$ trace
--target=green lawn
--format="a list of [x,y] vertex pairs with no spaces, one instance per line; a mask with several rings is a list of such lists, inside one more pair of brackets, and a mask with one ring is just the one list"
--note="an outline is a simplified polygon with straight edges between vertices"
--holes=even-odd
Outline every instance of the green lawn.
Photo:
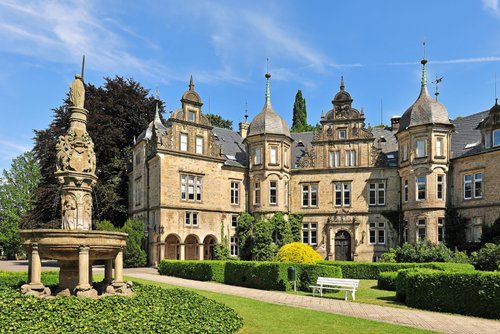
[[[195,290],[197,293],[225,304],[235,310],[244,320],[244,326],[239,332],[240,334],[255,333],[332,333],[340,332],[345,333],[357,333],[361,332],[370,333],[430,333],[430,332],[409,327],[405,327],[362,319],[322,312],[280,305],[271,304],[250,299],[200,290]],[[176,288],[176,286],[137,279],[127,278],[131,280],[147,284],[152,284],[160,286],[164,288]],[[376,294],[371,296],[367,293],[365,297],[366,300],[379,298]],[[374,281],[366,281],[366,286],[372,286]]]

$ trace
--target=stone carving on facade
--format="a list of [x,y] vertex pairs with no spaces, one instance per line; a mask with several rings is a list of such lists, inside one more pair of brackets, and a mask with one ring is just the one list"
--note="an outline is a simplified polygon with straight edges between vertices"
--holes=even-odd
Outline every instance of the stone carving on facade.
[[83,202],[83,220],[82,218],[83,225],[81,228],[85,230],[89,230],[91,229],[92,213],[92,200],[91,196],[88,194],[83,196]]
[[96,162],[95,158],[94,147],[92,140],[86,131],[74,128],[70,128],[67,134],[59,137],[58,142],[56,145],[56,168],[58,172],[63,171],[72,171],[88,173],[95,173]]
[[304,155],[300,158],[299,163],[299,167],[302,168],[314,168],[316,165],[316,158],[313,149],[310,147],[308,147],[305,151]]
[[63,197],[62,204],[63,205],[62,212],[62,229],[77,229],[77,206],[75,196],[68,194]]
[[379,148],[372,144],[371,149],[371,165],[377,167],[387,166],[388,162],[386,154],[383,153],[381,148]]
[[335,107],[335,118],[338,119],[345,119],[349,118],[350,114],[350,106],[348,105],[339,105]]

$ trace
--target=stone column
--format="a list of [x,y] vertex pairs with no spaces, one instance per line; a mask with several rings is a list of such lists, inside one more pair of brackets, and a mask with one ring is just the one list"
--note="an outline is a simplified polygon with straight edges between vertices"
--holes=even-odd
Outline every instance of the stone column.
[[105,273],[104,282],[108,283],[108,284],[112,282],[113,260],[106,260],[105,263]]
[[31,248],[27,255],[28,257],[28,284],[31,283],[32,264],[32,261]]
[[77,290],[89,290],[91,287],[89,283],[89,247],[87,246],[80,246],[79,249],[79,283],[77,287]]
[[122,283],[123,281],[123,249],[120,249],[120,250],[115,257],[114,265],[115,273],[115,278],[114,283]]
[[185,260],[185,244],[183,243],[181,244],[179,244],[180,250],[180,260]]
[[91,262],[89,262],[89,283],[92,287],[93,283],[93,263]]
[[201,243],[199,245],[199,260],[203,260],[204,256],[204,245],[205,244]]
[[165,257],[165,244],[164,242],[160,242],[159,245],[159,260],[158,262],[164,259]]
[[32,243],[31,246],[31,255],[30,268],[31,266],[30,275],[30,284],[29,284],[31,289],[41,289],[45,288],[41,281],[41,260],[38,251],[38,244],[36,243]]

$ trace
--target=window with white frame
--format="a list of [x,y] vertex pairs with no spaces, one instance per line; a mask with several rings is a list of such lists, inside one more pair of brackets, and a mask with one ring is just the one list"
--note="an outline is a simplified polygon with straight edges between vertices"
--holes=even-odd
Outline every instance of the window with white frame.
[[335,182],[334,185],[334,200],[335,206],[350,206],[351,204],[351,183],[349,182]]
[[496,130],[494,130],[493,133],[493,147],[500,146],[500,129]]
[[444,141],[442,137],[438,137],[437,139],[436,137],[436,156],[441,157],[443,157],[444,156],[443,151],[443,143]]
[[409,184],[408,179],[406,179],[404,180],[403,191],[403,198],[404,202],[408,202],[409,196]]
[[368,190],[369,206],[385,206],[385,183],[383,182],[374,182],[368,184]]
[[342,140],[346,139],[346,130],[344,129],[340,130],[339,129],[338,135],[339,133],[339,139]]
[[464,176],[464,199],[471,199],[472,197],[472,175],[468,174],[467,174],[465,175]]
[[483,173],[475,173],[473,174],[468,174],[464,175],[463,180],[463,185],[464,199],[482,198],[483,194]]
[[426,141],[421,139],[416,141],[416,158],[422,158],[426,156]]
[[479,242],[481,241],[482,231],[482,217],[474,217],[469,219],[468,219],[466,227],[466,241],[469,242]]
[[135,180],[135,205],[137,206],[141,205],[142,191],[142,178],[139,178]]
[[199,136],[197,136],[196,139],[196,153],[199,154],[203,154],[203,137]]
[[230,190],[230,201],[232,205],[238,205],[239,203],[239,187],[240,183],[236,181],[231,181]]
[[185,225],[194,227],[198,226],[198,212],[186,211],[185,214]]
[[444,175],[438,175],[436,176],[437,178],[437,199],[439,200],[443,200],[444,198]]
[[317,245],[317,223],[303,223],[302,226],[302,243],[310,245]]
[[289,151],[286,147],[284,150],[284,160],[283,165],[288,167],[289,165]]
[[444,224],[445,218],[443,217],[439,217],[437,226],[438,228],[437,234],[438,238],[438,242],[440,242],[440,243],[445,241],[445,229]]
[[270,164],[277,164],[277,147],[275,146],[271,146],[270,149]]
[[340,151],[330,151],[329,154],[329,167],[331,168],[340,166]]
[[237,215],[231,215],[231,228],[236,229],[238,226],[238,220],[239,216]]
[[277,203],[277,181],[270,181],[269,186],[269,203],[272,205],[276,205]]
[[261,195],[260,182],[255,182],[254,185],[254,197],[253,195],[254,203],[252,204],[256,205],[260,205],[261,201]]
[[486,131],[485,134],[485,148],[491,148],[491,131]]
[[261,160],[261,148],[256,148],[254,152],[254,164],[257,165],[261,164],[262,163]]
[[289,182],[287,182],[289,181],[285,182],[285,195],[284,197],[285,201],[285,205],[288,209],[289,205]]
[[352,166],[356,166],[356,151],[354,150],[346,150],[345,153],[345,166],[349,167]]
[[239,245],[239,240],[236,236],[232,236],[230,239],[230,255],[235,257],[239,256],[239,248],[238,243]]
[[474,198],[482,198],[483,190],[483,180],[482,173],[475,173],[474,176]]
[[418,219],[417,224],[417,240],[425,240],[426,238],[426,220],[424,219]]
[[425,175],[423,176],[417,176],[416,180],[417,196],[417,200],[425,200],[426,198],[426,177]]
[[196,120],[196,113],[192,111],[189,111],[188,114],[188,121],[195,122]]
[[202,185],[202,177],[198,176],[185,174],[181,174],[181,200],[197,201],[201,201],[202,195],[201,197]]
[[317,207],[318,203],[318,185],[316,184],[303,184],[302,187],[302,207]]
[[188,134],[182,133],[180,135],[180,150],[183,151],[188,151]]
[[386,240],[385,226],[385,222],[370,222],[369,225],[369,243],[372,244],[385,244]]
[[408,159],[408,146],[406,143],[402,145],[402,160],[400,161],[407,161]]

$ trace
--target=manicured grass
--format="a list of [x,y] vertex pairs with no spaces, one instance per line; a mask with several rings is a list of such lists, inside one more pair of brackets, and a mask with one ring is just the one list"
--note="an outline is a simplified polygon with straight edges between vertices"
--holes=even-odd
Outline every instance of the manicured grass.
[[[399,326],[385,323],[322,312],[286,306],[267,303],[245,298],[205,291],[195,290],[199,294],[222,303],[235,310],[243,319],[244,326],[238,333],[242,334],[257,333],[339,333],[431,333],[428,331],[420,330],[415,328]],[[132,280],[146,284],[151,284],[166,288],[177,288],[176,286],[133,278]],[[374,280],[367,283],[373,285]]]

